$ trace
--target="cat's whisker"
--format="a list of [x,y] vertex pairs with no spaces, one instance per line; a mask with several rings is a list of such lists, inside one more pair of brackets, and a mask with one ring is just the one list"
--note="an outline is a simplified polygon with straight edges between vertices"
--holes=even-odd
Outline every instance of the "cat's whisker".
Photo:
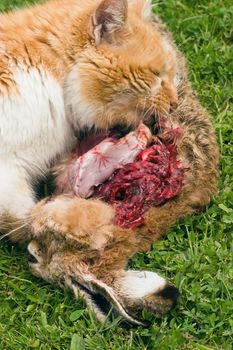
[[183,82],[179,82],[179,84],[177,88],[178,97],[181,93],[182,95],[188,87],[189,89],[189,84],[186,83],[186,84]]
[[153,106],[150,106],[150,107],[146,109],[146,104],[143,109],[143,119],[148,115],[149,115],[150,112],[153,108]]
[[140,101],[138,101],[136,105],[136,110],[135,108],[136,114],[138,117],[138,112]]
[[150,113],[155,115],[156,117],[157,112],[155,107],[152,105],[146,112],[146,114],[150,115]]
[[162,129],[160,121],[161,120],[161,116],[159,111],[157,111],[158,119],[157,128],[159,133],[162,132]]
[[146,95],[143,99],[143,100],[138,101],[137,105],[136,103],[136,108],[135,108],[137,116],[140,112],[141,118],[143,121],[147,115],[148,115],[150,111],[153,106],[149,106],[151,107],[147,108],[147,101],[148,97]]
[[146,96],[143,100],[143,105],[142,110],[143,120],[145,116],[146,102]]
[[26,227],[27,225],[28,227],[28,223],[24,223],[24,224],[10,231],[5,234],[4,234],[0,237],[0,241],[14,234],[14,235],[20,230]]

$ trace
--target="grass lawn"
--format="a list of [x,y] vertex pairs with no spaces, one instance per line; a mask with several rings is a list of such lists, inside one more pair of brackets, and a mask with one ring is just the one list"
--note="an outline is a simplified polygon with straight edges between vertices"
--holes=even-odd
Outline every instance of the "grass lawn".
[[[190,217],[174,227],[164,241],[154,244],[153,249],[146,254],[138,254],[132,261],[132,267],[150,269],[165,276],[179,287],[182,293],[178,307],[160,320],[154,319],[151,329],[135,329],[128,332],[119,327],[119,319],[109,326],[99,324],[81,301],[75,301],[70,292],[51,286],[32,276],[28,269],[24,251],[5,242],[1,242],[0,249],[0,350],[37,349],[104,350],[113,349],[117,350],[138,349],[144,350],[191,349],[199,350],[232,349],[233,339],[233,245],[232,239],[233,225],[233,123],[232,100],[233,93],[231,80],[233,68],[232,47],[232,35],[233,9],[231,0],[165,0],[157,3],[155,9],[167,23],[174,35],[177,43],[188,59],[190,70],[190,78],[202,103],[210,112],[218,137],[221,153],[221,172],[220,193],[203,214]],[[0,0],[0,10],[16,7],[31,2],[24,0]]]

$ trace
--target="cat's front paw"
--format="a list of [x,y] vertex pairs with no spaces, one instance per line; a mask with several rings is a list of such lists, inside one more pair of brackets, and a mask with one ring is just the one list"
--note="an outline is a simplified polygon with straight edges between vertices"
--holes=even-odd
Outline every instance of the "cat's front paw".
[[59,240],[59,237],[64,237],[61,239],[71,240],[81,246],[87,247],[91,249],[101,249],[112,235],[114,212],[110,206],[99,200],[87,200],[68,195],[62,195],[58,196],[47,198],[38,203],[31,212],[31,228],[33,238],[43,237],[46,239],[55,235]]

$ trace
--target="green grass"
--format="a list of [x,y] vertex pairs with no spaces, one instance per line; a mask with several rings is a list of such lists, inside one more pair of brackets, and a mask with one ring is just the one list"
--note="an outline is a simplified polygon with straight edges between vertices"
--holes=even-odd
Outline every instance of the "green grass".
[[[36,349],[105,350],[150,349],[168,350],[195,349],[199,350],[232,349],[233,337],[233,245],[232,241],[233,221],[233,136],[232,131],[233,121],[232,104],[232,33],[233,8],[231,0],[199,0],[191,1],[168,0],[159,2],[155,8],[166,22],[173,33],[179,46],[188,59],[190,70],[190,78],[203,105],[207,107],[211,115],[218,137],[221,153],[221,171],[220,192],[204,214],[190,217],[173,228],[164,241],[156,243],[151,251],[146,254],[138,254],[130,263],[136,268],[146,268],[157,272],[173,281],[180,289],[182,294],[178,307],[160,320],[154,319],[151,329],[138,329],[127,331],[120,328],[117,320],[110,326],[99,324],[81,301],[75,301],[69,291],[64,291],[49,285],[31,275],[28,269],[24,251],[5,243],[1,243],[0,252],[0,350]],[[0,10],[22,5],[30,1],[21,0],[0,0]]]

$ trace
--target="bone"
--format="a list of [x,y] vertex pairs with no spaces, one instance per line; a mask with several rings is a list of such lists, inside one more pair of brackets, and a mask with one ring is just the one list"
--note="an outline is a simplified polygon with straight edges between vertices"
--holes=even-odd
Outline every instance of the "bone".
[[152,141],[152,135],[148,127],[141,123],[136,131],[131,132],[124,137],[118,140],[109,137],[105,139],[93,148],[78,158],[74,166],[70,168],[69,179],[75,194],[80,197],[84,198],[88,198],[93,194],[95,185],[97,186],[107,180],[112,173],[118,168],[120,168],[124,165],[134,161],[139,153],[147,147]]

